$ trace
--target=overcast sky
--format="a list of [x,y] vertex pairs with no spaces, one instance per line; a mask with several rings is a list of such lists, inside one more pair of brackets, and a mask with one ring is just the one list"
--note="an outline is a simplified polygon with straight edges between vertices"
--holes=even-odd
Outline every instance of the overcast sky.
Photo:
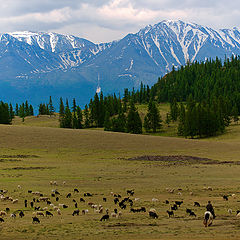
[[53,31],[58,33],[75,35],[81,37],[86,38],[96,43],[101,42],[106,42],[119,39],[130,33],[134,33],[149,24],[154,24],[164,20],[180,20],[197,23],[201,25],[209,26],[215,28],[225,28],[240,27],[240,0],[143,0],[0,0],[0,32],[4,33],[7,32],[28,30],[35,31]]

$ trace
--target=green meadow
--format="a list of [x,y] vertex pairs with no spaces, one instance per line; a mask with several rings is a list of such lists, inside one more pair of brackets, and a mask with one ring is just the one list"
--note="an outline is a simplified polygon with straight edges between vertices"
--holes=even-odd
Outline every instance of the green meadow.
[[[224,135],[208,139],[201,140],[177,138],[173,129],[177,127],[170,123],[170,127],[165,126],[158,136],[105,132],[100,129],[81,130],[59,129],[57,117],[42,116],[26,118],[23,124],[20,119],[16,118],[12,125],[0,125],[0,189],[9,191],[3,195],[19,200],[14,204],[8,200],[0,200],[0,210],[5,210],[8,206],[11,212],[2,218],[6,221],[0,224],[0,239],[133,239],[239,239],[240,219],[236,217],[236,211],[240,209],[240,130],[238,125],[231,125]],[[32,224],[33,210],[30,206],[24,207],[24,200],[32,201],[36,197],[27,191],[39,191],[57,207],[60,202],[65,204],[69,207],[61,210],[61,216],[44,202],[35,203],[35,206],[46,207],[53,213],[53,217],[39,217],[41,224]],[[114,197],[111,192],[119,194],[124,198],[128,189],[134,189],[133,208],[146,207],[147,212],[132,213],[128,203],[126,210],[119,208],[113,201]],[[212,201],[217,217],[210,228],[205,228],[203,224],[203,217],[208,199]],[[100,219],[105,213],[105,209],[109,209],[110,215],[116,207],[123,215],[117,219],[112,217],[107,221],[101,223]],[[176,200],[183,200],[183,204],[175,213],[174,217],[169,218],[167,212]],[[104,206],[104,214],[99,214],[90,207],[89,202]],[[10,218],[10,214],[21,209],[25,215],[22,219],[17,215],[16,219]],[[151,208],[155,208],[158,215],[158,219],[149,218],[148,212]],[[58,202],[50,195],[55,188],[61,193]],[[80,216],[71,216],[75,208],[73,198],[78,204]],[[186,212],[186,208],[190,208],[196,213],[197,217],[190,217]],[[161,112],[163,119],[167,110],[167,106],[162,106]],[[83,197],[84,192],[92,193],[93,197]],[[222,195],[229,195],[229,201],[223,200]],[[200,203],[202,207],[194,207],[195,200]],[[57,186],[49,185],[50,181],[57,181]],[[80,212],[85,209],[90,211],[84,215]],[[78,189],[80,193],[73,193],[74,188]],[[68,193],[72,194],[71,198],[65,198]],[[87,202],[80,202],[81,196]],[[233,213],[229,214],[227,209],[232,209]],[[108,198],[106,202],[102,201],[104,197]],[[164,200],[169,200],[170,204],[166,204]],[[153,197],[159,200],[153,202]],[[139,106],[144,111],[145,107]]]

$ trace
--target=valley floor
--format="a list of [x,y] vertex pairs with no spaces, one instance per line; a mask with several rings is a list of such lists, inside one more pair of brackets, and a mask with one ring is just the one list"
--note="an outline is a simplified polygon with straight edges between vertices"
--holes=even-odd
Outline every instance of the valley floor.
[[[0,201],[0,211],[9,206],[11,212],[21,209],[25,212],[25,217],[12,219],[8,215],[4,217],[5,222],[0,223],[0,239],[134,239],[239,239],[240,220],[236,216],[236,211],[240,209],[240,182],[239,169],[240,143],[236,136],[232,140],[230,137],[206,140],[190,140],[156,136],[136,135],[89,130],[77,130],[30,126],[10,126],[0,125],[0,189],[9,190],[5,195],[18,199],[18,203],[14,204],[9,201]],[[107,208],[112,212],[116,207],[111,192],[127,197],[126,189],[135,189],[133,208],[146,207],[147,213],[130,213],[129,204],[126,210],[122,210],[122,218],[111,218],[105,222],[99,221],[103,214],[96,213],[88,204],[90,202]],[[28,199],[28,203],[35,197],[27,190],[39,191],[45,196],[49,197],[54,205],[61,203],[68,205],[68,209],[61,209],[62,216],[53,211],[54,217],[39,217],[41,224],[32,224],[33,209],[24,207],[24,200]],[[203,216],[208,199],[212,201],[217,217],[212,226],[208,228],[203,227]],[[183,204],[175,213],[175,218],[169,218],[166,212],[176,200],[183,200]],[[77,201],[80,212],[84,209],[88,209],[89,213],[85,215],[72,216],[74,205],[73,198]],[[180,157],[181,161],[176,161],[174,157],[163,160],[149,156],[190,156],[199,157],[195,160]],[[149,208],[155,208],[160,218],[156,219],[149,218],[148,214]],[[58,203],[51,195],[53,189],[57,189],[61,194]],[[186,214],[186,208],[190,208],[196,213],[197,217],[191,217]],[[84,192],[94,193],[92,197],[83,197]],[[47,207],[46,202],[34,203],[42,207]],[[229,201],[223,200],[222,195],[229,195]],[[57,186],[50,185],[49,181],[57,181]],[[201,207],[192,206],[195,201],[200,203]],[[73,188],[78,188],[80,193],[73,193]],[[170,200],[170,205],[165,204],[165,200]],[[86,202],[80,202],[80,197],[84,198]],[[71,192],[71,199],[65,196]],[[227,213],[231,207],[233,214]],[[102,202],[104,197],[108,198],[106,202]],[[153,197],[159,200],[153,202]],[[174,189],[173,194],[169,191]]]

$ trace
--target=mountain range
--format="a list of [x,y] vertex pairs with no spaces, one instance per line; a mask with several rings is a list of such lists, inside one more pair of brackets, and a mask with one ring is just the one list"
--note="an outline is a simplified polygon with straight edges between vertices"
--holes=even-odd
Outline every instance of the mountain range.
[[28,100],[34,105],[48,101],[50,94],[56,103],[58,97],[69,98],[76,98],[81,106],[89,102],[90,97],[94,95],[98,86],[106,94],[115,92],[120,94],[124,88],[138,88],[141,82],[150,86],[156,83],[157,79],[171,70],[173,66],[177,68],[189,62],[204,61],[208,58],[223,58],[240,54],[240,30],[237,28],[216,30],[193,23],[188,23],[181,21],[173,21],[167,20],[154,25],[148,25],[135,34],[129,34],[120,40],[107,43],[95,44],[85,39],[73,36],[54,33],[24,31],[20,32],[5,33],[0,35],[0,95],[2,100],[14,103]]

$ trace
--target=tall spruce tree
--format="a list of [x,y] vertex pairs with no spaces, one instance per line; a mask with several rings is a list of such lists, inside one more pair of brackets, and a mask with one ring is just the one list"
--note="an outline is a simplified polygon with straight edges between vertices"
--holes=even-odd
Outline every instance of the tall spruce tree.
[[142,133],[142,122],[140,118],[139,114],[136,108],[135,107],[134,102],[132,99],[130,103],[130,108],[128,113],[127,118],[126,128],[127,132],[131,133],[138,134]]

